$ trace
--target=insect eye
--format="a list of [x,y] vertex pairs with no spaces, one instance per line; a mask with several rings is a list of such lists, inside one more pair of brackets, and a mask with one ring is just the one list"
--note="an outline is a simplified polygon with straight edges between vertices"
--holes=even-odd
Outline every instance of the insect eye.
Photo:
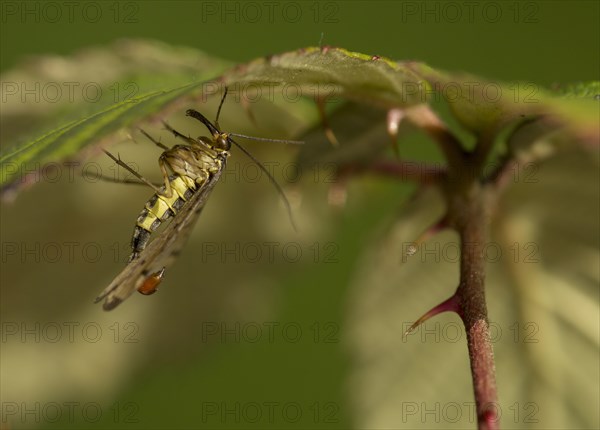
[[218,147],[223,149],[225,150],[229,150],[231,146],[231,145],[227,137],[226,137],[222,135],[218,137],[217,142],[216,142]]

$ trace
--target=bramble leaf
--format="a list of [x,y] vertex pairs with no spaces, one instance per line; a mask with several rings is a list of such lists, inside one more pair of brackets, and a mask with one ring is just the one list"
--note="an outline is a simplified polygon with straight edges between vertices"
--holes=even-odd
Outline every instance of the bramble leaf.
[[[16,181],[26,182],[23,173],[42,168],[46,163],[58,162],[75,157],[90,144],[110,143],[120,138],[116,131],[133,126],[148,117],[163,117],[182,106],[221,92],[225,84],[237,100],[247,104],[257,97],[274,102],[284,98],[286,111],[297,111],[298,124],[292,127],[291,135],[296,135],[317,122],[317,115],[307,109],[306,99],[313,99],[324,103],[353,101],[361,109],[381,109],[381,120],[375,110],[368,122],[377,127],[385,122],[384,111],[440,101],[447,103],[458,124],[473,134],[498,133],[503,127],[525,119],[541,119],[544,131],[567,130],[567,139],[579,140],[589,146],[597,145],[600,134],[598,127],[598,102],[594,99],[558,98],[532,84],[514,84],[496,83],[468,75],[445,73],[418,62],[397,62],[385,58],[351,52],[340,48],[308,48],[258,59],[223,72],[230,64],[189,48],[175,48],[155,41],[121,41],[107,49],[90,49],[68,58],[40,57],[2,76],[4,95],[2,106],[2,150],[0,154],[0,186],[5,188]],[[380,133],[364,132],[371,137],[363,139],[362,145],[376,153],[382,149]],[[597,90],[596,82],[572,92],[587,94]],[[343,133],[350,116],[337,124],[335,133]],[[363,159],[365,150],[356,152],[355,159]],[[57,101],[52,99],[52,91],[58,91]],[[92,99],[88,91],[97,91]],[[21,144],[9,144],[18,138]]]

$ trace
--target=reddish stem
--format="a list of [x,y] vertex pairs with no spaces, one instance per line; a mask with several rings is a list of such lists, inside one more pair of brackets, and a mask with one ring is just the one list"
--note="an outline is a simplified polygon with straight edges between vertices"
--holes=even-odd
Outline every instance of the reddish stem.
[[499,421],[496,415],[497,396],[493,350],[490,337],[489,326],[485,296],[485,266],[484,249],[486,241],[486,228],[488,223],[485,207],[486,202],[485,189],[475,184],[466,195],[451,198],[451,210],[454,214],[455,225],[459,233],[461,241],[460,282],[455,295],[459,298],[460,315],[464,323],[466,332],[478,421],[478,429],[494,430],[499,428]]

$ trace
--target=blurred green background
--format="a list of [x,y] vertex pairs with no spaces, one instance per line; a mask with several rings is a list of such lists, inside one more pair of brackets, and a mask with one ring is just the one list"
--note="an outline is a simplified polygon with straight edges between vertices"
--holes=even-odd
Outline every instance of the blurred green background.
[[[367,252],[382,238],[405,207],[412,186],[363,177],[351,183],[345,210],[327,206],[327,182],[305,180],[300,189],[304,199],[299,211],[301,234],[294,235],[269,183],[236,180],[235,173],[216,189],[187,247],[158,294],[150,298],[134,297],[113,313],[105,314],[90,302],[123,266],[134,218],[150,194],[146,189],[78,180],[45,181],[1,209],[2,255],[2,428],[345,428],[475,428],[473,418],[468,416],[471,388],[465,342],[402,342],[402,326],[454,291],[457,265],[451,264],[425,280],[418,277],[434,266],[405,268],[420,282],[389,272],[387,290],[369,282]],[[87,46],[108,44],[119,38],[149,38],[192,47],[236,63],[320,43],[399,60],[418,60],[440,69],[465,71],[491,79],[531,81],[541,85],[598,79],[600,66],[599,2],[591,1],[470,2],[363,1],[333,2],[198,2],[194,1],[96,2],[7,2],[2,3],[0,67],[4,73],[33,54],[69,54]],[[579,364],[571,359],[537,366],[537,359],[565,340],[548,335],[562,321],[514,309],[524,298],[491,285],[490,316],[502,321],[505,337],[496,346],[499,386],[506,428],[538,427],[593,428],[598,426],[597,329],[583,335],[569,324],[575,339],[582,338]],[[535,191],[538,195],[579,197],[553,209],[557,219],[570,226],[566,208],[579,207],[587,216],[577,227],[591,226],[587,233],[562,231],[586,257],[568,268],[583,268],[585,281],[594,280],[597,245],[597,200],[597,171],[573,155],[571,169],[550,171]],[[409,225],[400,236],[408,242],[436,216],[435,204],[407,213]],[[541,331],[533,352],[509,329],[524,313]],[[118,150],[125,157],[134,158],[144,172],[156,172],[156,151],[129,144]],[[582,307],[575,308],[590,325],[598,322],[597,289],[583,288]],[[284,164],[294,155],[286,148],[256,150],[261,159]],[[406,152],[418,158],[431,154],[429,143],[418,137],[406,144]],[[580,187],[555,186],[556,171],[586,182]],[[516,218],[517,237],[536,237],[529,223]],[[296,263],[281,249],[286,245],[301,249],[302,258]],[[264,254],[255,262],[239,253],[257,248]],[[266,257],[267,242],[278,243],[273,259]],[[440,323],[457,324],[453,316],[441,316]],[[207,244],[216,246],[217,254],[206,256]],[[459,404],[459,419],[454,420],[454,403]],[[531,198],[525,193],[514,198],[527,202]],[[173,124],[186,127],[189,123],[173,119]],[[214,103],[205,108],[211,118]],[[550,253],[549,262],[562,259]],[[247,132],[259,133],[246,123]],[[581,282],[577,274],[568,281]]]

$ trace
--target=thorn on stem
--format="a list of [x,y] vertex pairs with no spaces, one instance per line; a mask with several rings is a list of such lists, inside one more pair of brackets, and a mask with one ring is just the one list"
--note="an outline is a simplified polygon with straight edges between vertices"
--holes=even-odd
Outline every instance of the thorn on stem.
[[455,294],[449,298],[431,309],[423,315],[408,328],[403,335],[404,338],[413,331],[420,325],[429,319],[441,313],[450,311],[455,312],[460,315],[459,297]]
[[399,127],[400,124],[406,115],[404,110],[399,108],[395,108],[389,110],[387,114],[387,131],[389,136],[390,136],[392,148],[394,152],[397,159],[400,159],[399,147],[397,142]]
[[447,215],[443,215],[436,223],[432,225],[420,234],[411,245],[410,244],[407,250],[407,255],[410,256],[414,255],[416,253],[419,246],[426,241],[448,227],[448,220]]
[[435,140],[442,151],[447,161],[448,165],[452,167],[462,166],[464,160],[463,147],[458,139],[436,113],[427,104],[421,104],[405,109],[405,115],[409,121],[426,132],[429,136]]
[[326,113],[325,108],[325,103],[326,97],[316,97],[315,100],[318,110],[321,121],[321,124],[324,130],[325,135],[329,142],[335,147],[339,147],[339,142],[336,137],[328,122]]

